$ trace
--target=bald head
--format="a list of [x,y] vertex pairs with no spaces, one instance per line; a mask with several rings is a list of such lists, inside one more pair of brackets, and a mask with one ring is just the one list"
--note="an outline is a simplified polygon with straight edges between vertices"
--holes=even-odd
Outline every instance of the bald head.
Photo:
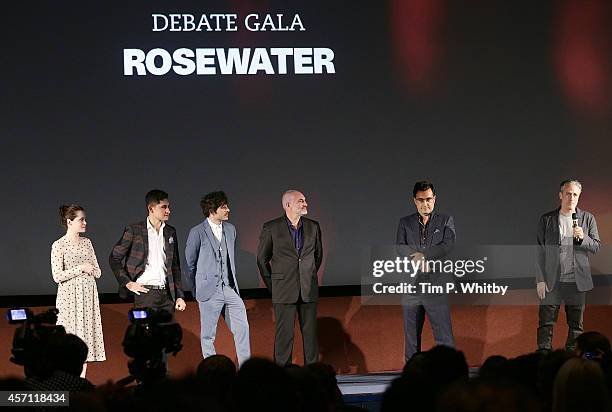
[[299,217],[307,214],[307,205],[305,197],[302,193],[296,190],[288,190],[283,193],[282,198],[282,206],[290,220],[299,219]]
[[300,192],[296,190],[291,189],[286,191],[285,191],[282,196],[282,205],[285,210],[286,208],[288,203],[292,202],[295,196],[301,194]]

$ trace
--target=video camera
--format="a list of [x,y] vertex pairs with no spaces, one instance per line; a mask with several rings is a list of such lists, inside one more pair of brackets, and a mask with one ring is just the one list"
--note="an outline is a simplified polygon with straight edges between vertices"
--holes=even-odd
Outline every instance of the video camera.
[[182,348],[182,330],[179,324],[172,322],[172,315],[164,310],[158,310],[147,308],[142,309],[133,309],[129,311],[128,318],[131,323],[126,332],[123,342],[124,351],[126,355],[133,358],[150,357],[162,352],[177,354]]
[[9,324],[21,325],[15,331],[13,339],[12,354],[10,361],[18,365],[24,366],[24,372],[27,377],[35,377],[45,373],[43,369],[45,364],[44,359],[41,358],[47,343],[48,337],[52,335],[66,333],[64,327],[56,324],[58,311],[55,307],[44,312],[35,315],[30,309],[24,308],[14,308],[8,310],[6,316]]
[[154,381],[165,378],[167,373],[166,362],[166,354],[171,353],[175,355],[182,349],[182,329],[178,323],[173,322],[172,314],[166,311],[147,308],[131,309],[128,314],[130,324],[127,329],[123,341],[124,353],[131,358],[128,364],[130,374],[140,382]]

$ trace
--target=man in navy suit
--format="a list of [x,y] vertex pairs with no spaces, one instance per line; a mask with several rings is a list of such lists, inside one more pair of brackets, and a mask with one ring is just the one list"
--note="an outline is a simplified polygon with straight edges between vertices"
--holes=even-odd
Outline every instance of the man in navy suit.
[[208,193],[201,201],[201,208],[206,219],[201,223],[190,230],[185,251],[187,266],[187,275],[193,287],[192,291],[199,305],[201,321],[201,345],[203,357],[206,358],[216,353],[214,344],[218,319],[223,308],[225,322],[234,336],[235,345],[239,366],[250,357],[249,326],[244,303],[240,296],[236,277],[235,254],[236,228],[228,221],[230,211],[227,197],[223,191]]
[[[434,213],[436,198],[434,186],[430,181],[419,181],[414,185],[413,194],[413,200],[418,212],[400,219],[397,232],[396,243],[402,245],[401,249],[415,261],[436,260],[442,258],[450,253],[454,246],[456,237],[453,217],[438,213]],[[430,320],[436,344],[454,347],[454,343],[448,298],[445,294],[436,295],[417,293],[418,294],[405,296],[403,303],[405,342],[405,355],[406,361],[421,350],[421,337],[426,312]],[[446,280],[444,274],[430,272],[426,270],[420,272],[416,278],[416,282],[436,284]]]

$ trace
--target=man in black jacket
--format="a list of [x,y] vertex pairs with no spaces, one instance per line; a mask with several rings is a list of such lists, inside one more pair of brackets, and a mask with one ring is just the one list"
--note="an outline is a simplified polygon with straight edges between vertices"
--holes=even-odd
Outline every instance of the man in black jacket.
[[576,345],[576,337],[583,332],[583,317],[585,305],[585,293],[593,288],[588,253],[596,253],[601,246],[595,218],[592,214],[576,207],[583,187],[578,180],[565,180],[560,185],[559,197],[560,207],[541,216],[538,226],[537,235],[538,246],[536,271],[537,293],[540,300],[537,342],[539,350],[552,350],[553,328],[557,320],[561,301],[565,303],[566,316],[569,329],[565,349],[574,351]]
[[318,271],[322,262],[323,254],[320,228],[318,222],[304,217],[307,213],[307,203],[303,194],[295,190],[287,190],[282,197],[282,204],[285,214],[278,218],[264,223],[260,236],[257,254],[257,263],[260,274],[266,286],[271,293],[276,318],[275,331],[274,358],[279,365],[286,365],[292,363],[292,354],[295,316],[298,315],[303,341],[305,364],[317,362],[319,356],[317,332]]

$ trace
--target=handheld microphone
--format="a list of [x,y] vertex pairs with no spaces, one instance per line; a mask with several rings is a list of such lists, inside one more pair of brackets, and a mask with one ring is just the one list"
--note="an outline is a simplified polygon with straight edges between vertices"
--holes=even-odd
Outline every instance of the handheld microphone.
[[[577,220],[577,216],[576,212],[573,212],[572,214],[573,228],[576,228],[578,225]],[[574,241],[577,242],[578,242],[579,239],[576,237],[574,237]]]

